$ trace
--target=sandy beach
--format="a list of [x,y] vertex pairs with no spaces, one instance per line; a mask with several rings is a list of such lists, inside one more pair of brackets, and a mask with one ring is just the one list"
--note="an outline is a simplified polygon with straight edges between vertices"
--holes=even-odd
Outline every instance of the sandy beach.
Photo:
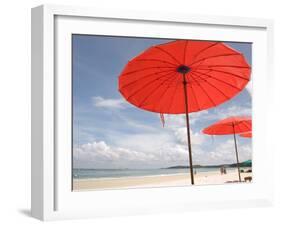
[[[94,190],[114,189],[127,188],[147,188],[152,187],[175,186],[183,186],[190,185],[190,179],[189,174],[180,173],[182,174],[163,175],[147,176],[126,177],[120,178],[110,178],[88,179],[73,179],[73,191]],[[195,184],[197,185],[220,184],[238,182],[238,175],[237,170],[229,170],[227,174],[220,175],[220,172],[200,172],[195,175]],[[252,176],[252,173],[241,173],[241,177],[243,182],[245,177]]]

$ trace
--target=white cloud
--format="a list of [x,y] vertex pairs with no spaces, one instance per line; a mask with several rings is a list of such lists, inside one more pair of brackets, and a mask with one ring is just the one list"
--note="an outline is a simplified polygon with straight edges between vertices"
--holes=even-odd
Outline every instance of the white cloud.
[[165,128],[169,128],[170,129],[181,127],[185,125],[186,123],[185,115],[181,114],[164,114],[165,122]]
[[200,119],[202,121],[210,120],[214,121],[219,120],[232,116],[251,116],[252,114],[252,110],[250,107],[232,106],[231,107],[220,109],[213,109],[215,110],[211,113],[199,115],[201,116],[197,118]]
[[244,107],[238,106],[233,106],[229,107],[227,109],[221,110],[216,113],[218,113],[218,117],[221,117],[222,115],[222,118],[229,117],[235,115],[250,116],[252,112],[252,110],[253,109]]
[[110,168],[126,166],[123,164],[131,161],[135,161],[142,162],[147,160],[149,156],[144,154],[144,153],[131,150],[124,148],[119,148],[121,147],[114,148],[110,146],[103,141],[93,141],[92,143],[82,144],[79,148],[75,148],[73,153],[74,163],[74,167],[93,168]]
[[[187,144],[187,132],[186,127],[183,127],[175,129],[174,133],[177,140],[182,144]],[[200,145],[204,142],[205,138],[205,135],[199,133],[195,133],[191,130],[190,131],[191,144],[194,145]]]
[[189,117],[190,123],[190,125],[192,125],[196,124],[197,121],[202,119],[202,117],[205,117],[209,115],[208,113],[210,112],[208,110],[204,110],[202,111],[190,113]]
[[169,145],[164,147],[160,147],[152,152],[148,151],[135,150],[127,148],[117,147],[110,146],[103,141],[94,142],[82,145],[78,148],[75,148],[73,153],[74,163],[74,168],[128,168],[148,168],[149,166],[154,167],[163,167],[163,163],[167,166],[173,165],[178,162],[186,163],[187,155],[187,150],[182,148],[180,145]]
[[[175,133],[179,140],[175,143],[171,141],[167,142],[164,136],[155,137],[154,135],[150,141],[148,137],[132,136],[127,145],[125,140],[117,145],[109,145],[103,141],[94,141],[90,143],[84,144],[79,147],[74,149],[74,167],[78,168],[82,167],[85,168],[155,168],[166,167],[176,165],[188,165],[188,150],[185,133],[181,129],[175,132]],[[201,135],[196,133],[192,137],[192,148],[193,164],[207,165],[220,164],[230,164],[236,162],[234,143],[233,139],[230,138],[223,142],[215,142],[214,145],[210,145],[206,148],[202,143],[205,138]],[[238,142],[239,161],[242,162],[252,158],[251,144],[246,145],[244,144],[240,146]]]
[[119,136],[115,138],[112,137],[113,143],[117,146],[128,148],[132,148],[135,150],[141,151],[147,153],[154,153],[158,151],[162,147],[164,147],[173,143],[173,137],[169,135],[169,134],[166,130],[161,128],[158,132],[152,133],[148,133],[128,134],[123,136],[121,140]]
[[[74,150],[74,166],[86,168],[158,168],[176,165],[188,165],[188,150],[187,143],[185,115],[165,115],[166,124],[164,128],[161,127],[145,126],[133,120],[120,117],[120,120],[132,127],[138,128],[140,132],[130,133],[125,133],[119,132],[110,134],[110,139],[106,141],[100,140],[84,144]],[[208,141],[208,137],[199,132],[191,131],[192,152],[193,158],[193,164],[207,165],[216,164],[236,163],[234,145],[232,137],[226,140],[215,141],[213,147]],[[190,119],[192,123],[196,123],[197,119],[204,120],[216,120],[233,115],[238,112],[242,115],[250,115],[252,109],[235,106],[231,107],[211,113],[207,111],[190,114]],[[243,144],[239,147],[240,162],[251,159],[251,146]],[[103,104],[108,102],[99,96],[96,100],[102,107],[115,105],[113,104]]]
[[100,96],[94,96],[96,97],[92,97],[92,99],[94,106],[99,107],[108,108],[123,109],[129,106],[129,105],[123,98],[115,99],[106,99]]
[[135,128],[139,129],[144,132],[147,131],[152,131],[157,132],[155,131],[159,128],[156,128],[150,125],[140,122],[137,121],[130,118],[131,117],[124,116],[121,114],[119,114],[117,115],[119,119],[123,121],[123,122],[127,124],[125,125],[131,128]]
[[[199,156],[200,162],[200,164],[229,164],[236,163],[236,159],[234,142],[233,138],[229,138],[229,139],[222,143],[216,144],[215,143],[212,151],[212,146],[210,146],[211,151],[209,151],[201,153],[202,156]],[[239,161],[242,162],[251,159],[252,154],[251,145],[247,145],[245,144],[240,146],[238,142],[238,147]]]

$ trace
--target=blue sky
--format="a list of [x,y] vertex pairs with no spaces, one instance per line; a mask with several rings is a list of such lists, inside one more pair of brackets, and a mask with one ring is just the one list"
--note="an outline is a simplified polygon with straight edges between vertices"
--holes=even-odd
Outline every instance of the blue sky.
[[[188,161],[184,115],[165,115],[166,124],[163,128],[158,114],[138,109],[126,102],[118,91],[118,76],[128,61],[152,45],[160,44],[172,40],[98,36],[82,35],[73,35],[73,156],[75,168],[156,168],[177,165],[187,165]],[[244,115],[251,115],[251,82],[246,89],[229,101],[215,108],[190,114],[193,149],[193,160],[194,164],[206,165],[211,164],[231,163],[235,162],[235,156],[232,136],[217,136],[213,139],[201,133],[202,129],[219,119],[235,114]],[[238,138],[240,159],[243,161],[251,158],[251,139]],[[226,43],[243,54],[251,66],[251,44],[245,43]]]

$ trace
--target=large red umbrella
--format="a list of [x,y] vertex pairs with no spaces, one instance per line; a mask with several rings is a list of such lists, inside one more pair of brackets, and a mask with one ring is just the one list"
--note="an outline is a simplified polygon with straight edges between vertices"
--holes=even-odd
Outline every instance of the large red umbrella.
[[230,99],[242,90],[246,85],[250,78],[250,68],[242,54],[221,42],[201,41],[180,40],[154,46],[149,48],[128,62],[119,77],[119,90],[126,100],[132,104],[142,109],[163,114],[180,114],[185,113],[186,117],[187,135],[189,155],[189,165],[191,177],[191,183],[194,184],[189,124],[189,117],[188,113],[195,112],[214,107]]
[[239,181],[241,182],[240,170],[239,163],[239,159],[237,146],[236,135],[237,134],[248,132],[252,130],[252,122],[251,117],[230,117],[219,121],[204,129],[202,132],[209,135],[228,135],[233,134],[234,139],[235,149],[237,164],[238,173],[239,177]]
[[248,133],[244,133],[240,134],[241,137],[248,138],[252,138],[252,132],[246,132]]

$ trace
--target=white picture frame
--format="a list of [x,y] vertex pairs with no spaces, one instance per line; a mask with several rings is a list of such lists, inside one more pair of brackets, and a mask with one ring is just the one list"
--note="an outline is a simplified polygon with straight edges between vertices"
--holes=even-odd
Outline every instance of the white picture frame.
[[[110,216],[183,211],[200,209],[248,207],[271,205],[273,201],[273,177],[268,177],[265,172],[273,172],[272,157],[274,150],[270,149],[267,139],[267,126],[266,121],[271,103],[268,99],[273,81],[272,65],[273,51],[273,24],[271,20],[231,17],[224,17],[158,13],[105,10],[65,6],[45,5],[32,9],[32,187],[32,216],[42,220],[48,220]],[[71,131],[71,73],[71,33],[97,34],[127,36],[204,39],[228,41],[249,41],[253,43],[253,72],[254,76],[253,89],[253,148],[254,156],[253,170],[255,174],[254,183],[245,185],[241,184],[227,185],[141,189],[83,192],[71,192],[71,165],[69,147],[69,143]],[[187,32],[182,32],[183,27],[189,28]]]

